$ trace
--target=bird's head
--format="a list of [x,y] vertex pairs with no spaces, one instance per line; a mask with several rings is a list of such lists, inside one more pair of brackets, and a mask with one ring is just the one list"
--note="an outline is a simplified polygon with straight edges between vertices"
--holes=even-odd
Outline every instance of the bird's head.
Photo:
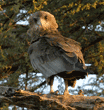
[[44,11],[38,11],[34,13],[29,19],[29,21],[30,29],[27,31],[28,35],[33,36],[34,36],[34,33],[36,35],[38,33],[42,33],[44,31],[50,31],[57,30],[58,26],[58,23],[57,25],[56,20],[54,16],[48,12]]

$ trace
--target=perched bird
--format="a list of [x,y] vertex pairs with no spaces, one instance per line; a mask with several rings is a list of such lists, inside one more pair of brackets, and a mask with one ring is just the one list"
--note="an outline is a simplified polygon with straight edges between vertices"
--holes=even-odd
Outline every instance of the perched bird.
[[50,93],[52,93],[54,92],[53,87],[53,82],[54,76],[58,75],[59,76],[63,78],[64,78],[65,84],[65,88],[64,95],[69,94],[68,90],[68,86],[72,86],[74,87],[76,83],[76,80],[81,78],[85,78],[85,75],[87,75],[87,69],[85,65],[85,63],[82,52],[81,51],[80,43],[74,40],[69,38],[63,37],[57,29],[58,28],[58,24],[57,24],[54,16],[48,12],[44,11],[38,11],[36,12],[30,16],[29,21],[29,25],[30,27],[27,33],[32,38],[31,43],[29,47],[28,52],[32,66],[34,69],[35,71],[36,69],[43,74],[47,81],[47,82],[50,86]]

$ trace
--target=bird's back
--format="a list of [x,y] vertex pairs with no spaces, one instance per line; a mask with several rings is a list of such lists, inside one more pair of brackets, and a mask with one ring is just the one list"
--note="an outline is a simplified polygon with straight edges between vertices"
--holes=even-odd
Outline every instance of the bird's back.
[[[37,41],[36,39],[34,42],[33,41],[28,50],[28,51],[30,58],[31,63],[34,69],[36,69],[40,71],[45,77],[46,78],[51,77],[49,76],[55,75],[61,72],[67,71],[70,72],[74,70],[79,70],[84,71],[83,67],[83,63],[79,63],[78,58],[74,52],[70,52],[68,53],[65,49],[64,51],[64,46],[62,43],[62,47],[61,49],[60,44],[56,45],[53,42],[52,44],[50,43],[51,41],[55,40],[54,38],[52,39],[51,39],[45,35],[45,36],[40,37]],[[68,54],[72,55],[71,57],[67,55]],[[47,35],[50,36],[52,38],[51,33],[50,35]],[[79,67],[75,65],[80,65]],[[55,35],[58,36],[58,34]],[[59,43],[59,41],[56,42]],[[50,42],[48,41],[50,40]]]

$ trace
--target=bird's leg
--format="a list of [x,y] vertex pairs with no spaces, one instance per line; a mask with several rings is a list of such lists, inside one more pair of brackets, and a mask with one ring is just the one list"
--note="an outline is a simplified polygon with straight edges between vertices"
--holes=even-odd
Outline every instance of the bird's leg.
[[76,84],[76,80],[74,80],[73,83],[72,87],[74,88]]
[[65,84],[65,88],[64,95],[69,95],[68,86],[68,80],[66,79],[64,79]]
[[54,77],[51,77],[50,80],[50,93],[54,93],[53,87],[53,83]]

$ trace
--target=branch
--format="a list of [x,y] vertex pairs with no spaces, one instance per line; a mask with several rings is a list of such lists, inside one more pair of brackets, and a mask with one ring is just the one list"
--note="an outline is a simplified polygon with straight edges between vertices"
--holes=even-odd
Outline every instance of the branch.
[[[98,110],[99,108],[99,110],[103,108],[104,98],[102,97],[96,96],[92,96],[88,97],[81,95],[70,95],[64,96],[66,95],[44,94],[40,94],[39,96],[39,94],[27,91],[19,90],[16,91],[16,88],[13,88],[3,86],[1,87],[0,88],[0,95],[1,93],[0,100],[1,103],[0,104],[2,105],[2,103],[8,103],[10,105],[15,105],[21,107],[25,107],[29,109],[38,110],[57,110],[57,107],[60,110],[78,110],[76,109],[80,110],[84,109],[88,110],[87,109],[95,110],[96,107],[96,110]],[[3,96],[1,90],[4,91],[7,89],[7,90],[9,93],[10,94],[11,91],[13,95],[10,96],[10,95],[7,98],[7,96]],[[14,93],[16,94],[13,94],[13,89],[14,89]],[[3,106],[0,106],[2,109],[3,107]],[[8,91],[8,90],[12,90],[10,91]],[[7,93],[6,91],[5,93]]]
[[82,51],[83,53],[89,49],[91,47],[97,43],[103,40],[104,40],[104,37],[102,36],[98,38],[94,41],[92,42],[87,46],[86,47],[82,47]]
[[34,90],[35,90],[46,84],[46,81],[45,81],[41,83],[35,87],[29,90],[29,91],[34,92]]

